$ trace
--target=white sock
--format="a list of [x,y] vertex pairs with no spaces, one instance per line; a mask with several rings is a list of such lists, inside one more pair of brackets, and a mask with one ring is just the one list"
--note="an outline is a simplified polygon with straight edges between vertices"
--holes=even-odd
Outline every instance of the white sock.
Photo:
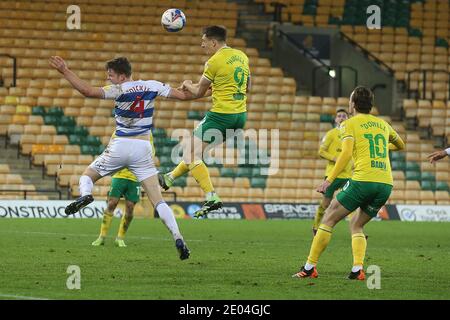
[[155,210],[157,210],[160,218],[172,234],[174,240],[180,239],[184,239],[183,238],[180,232],[175,218],[173,212],[169,206],[165,202],[161,201],[155,206]]
[[211,191],[213,192],[208,192],[206,195],[206,199],[207,201],[211,199],[215,194],[215,191]]
[[363,266],[359,265],[355,266],[353,266],[351,271],[354,272],[358,272],[358,271],[363,269]]
[[79,184],[79,188],[80,194],[81,196],[90,195],[92,194],[92,190],[94,185],[92,180],[89,176],[83,175],[80,177]]
[[308,271],[314,268],[315,266],[315,265],[307,263],[306,263],[304,267],[306,271],[307,270]]

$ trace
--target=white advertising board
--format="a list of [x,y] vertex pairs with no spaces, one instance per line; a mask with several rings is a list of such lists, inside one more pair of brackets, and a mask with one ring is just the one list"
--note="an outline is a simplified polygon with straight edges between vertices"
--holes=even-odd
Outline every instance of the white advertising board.
[[438,205],[398,205],[396,206],[400,219],[403,221],[423,221],[450,222],[450,206]]
[[67,216],[64,212],[65,207],[73,201],[67,200],[0,200],[0,219],[3,218],[102,218],[103,211],[106,207],[106,201],[95,201],[90,204],[73,215]]

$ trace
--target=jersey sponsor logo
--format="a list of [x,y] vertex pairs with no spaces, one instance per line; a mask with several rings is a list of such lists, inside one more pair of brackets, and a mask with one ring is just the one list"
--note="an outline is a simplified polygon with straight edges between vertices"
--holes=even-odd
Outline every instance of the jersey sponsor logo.
[[371,160],[371,166],[372,168],[383,169],[381,170],[385,171],[387,170],[387,166],[385,162],[381,161]]

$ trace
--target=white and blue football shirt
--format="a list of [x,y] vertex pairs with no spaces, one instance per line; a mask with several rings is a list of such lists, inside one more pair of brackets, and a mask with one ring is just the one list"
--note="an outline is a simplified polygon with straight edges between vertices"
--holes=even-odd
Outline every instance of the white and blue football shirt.
[[115,135],[119,137],[125,137],[145,135],[150,135],[153,125],[154,100],[158,96],[168,97],[170,93],[171,87],[163,83],[153,80],[144,81],[139,79],[138,81],[130,81],[120,84],[106,86],[102,88],[104,92],[104,99],[108,99],[115,100],[115,112],[116,128]]

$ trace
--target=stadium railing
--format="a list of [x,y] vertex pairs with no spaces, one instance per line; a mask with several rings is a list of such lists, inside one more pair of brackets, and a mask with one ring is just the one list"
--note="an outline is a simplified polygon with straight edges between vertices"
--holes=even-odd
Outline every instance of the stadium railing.
[[[447,76],[447,90],[448,95],[446,100],[450,99],[450,74],[447,70],[441,69],[414,69],[414,70],[407,72],[407,85],[408,89],[407,93],[408,99],[411,99],[413,93],[416,93],[418,99],[427,99],[427,78],[431,80],[434,74],[446,74]],[[417,89],[412,89],[412,81],[417,81]],[[418,79],[413,79],[413,74],[417,74],[420,76],[416,78]],[[419,85],[423,81],[423,86],[420,91]],[[433,88],[429,88],[429,93],[433,93]]]
[[13,61],[12,63],[13,73],[13,77],[12,82],[10,86],[11,87],[16,87],[17,71],[17,61],[16,57],[6,54],[0,54],[0,57],[5,57],[9,58]]

